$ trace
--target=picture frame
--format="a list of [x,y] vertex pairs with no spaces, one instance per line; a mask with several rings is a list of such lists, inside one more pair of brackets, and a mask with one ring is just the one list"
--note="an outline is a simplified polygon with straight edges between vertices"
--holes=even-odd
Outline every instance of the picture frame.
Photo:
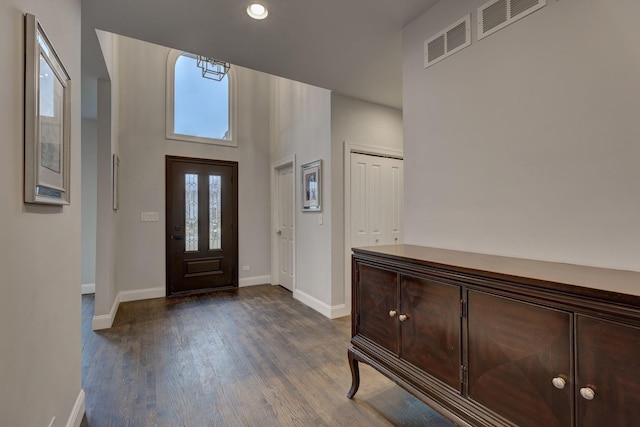
[[301,166],[302,192],[302,212],[320,212],[322,209],[321,201],[322,197],[322,160],[318,160],[313,162],[308,163]]
[[71,79],[55,50],[53,45],[36,17],[30,14],[24,14],[25,26],[24,103],[25,130],[24,135],[24,191],[25,203],[57,205],[68,205],[71,200],[70,187]]
[[112,190],[113,206],[113,210],[119,210],[119,172],[120,162],[118,154],[112,154]]

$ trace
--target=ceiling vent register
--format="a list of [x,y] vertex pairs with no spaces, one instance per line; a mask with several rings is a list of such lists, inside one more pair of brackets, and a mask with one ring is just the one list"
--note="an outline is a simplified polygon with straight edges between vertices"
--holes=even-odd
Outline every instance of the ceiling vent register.
[[478,21],[478,40],[483,38],[538,10],[546,5],[546,0],[492,0],[479,8],[478,9],[477,17]]
[[471,44],[471,15],[469,14],[446,29],[424,42],[424,69],[455,53],[463,49]]

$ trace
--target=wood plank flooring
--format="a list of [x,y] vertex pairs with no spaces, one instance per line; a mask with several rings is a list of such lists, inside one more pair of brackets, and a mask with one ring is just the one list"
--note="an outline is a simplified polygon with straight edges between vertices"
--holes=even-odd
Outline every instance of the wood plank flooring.
[[86,414],[82,427],[217,426],[452,426],[452,424],[368,366],[361,364],[361,383],[359,392],[352,401],[345,397],[352,381],[346,357],[350,334],[349,317],[331,321],[293,299],[291,293],[280,287],[263,285],[212,294],[171,299],[155,299],[121,304],[112,329],[91,332],[91,319],[93,315],[93,296],[83,296],[82,351],[83,387],[86,393]]

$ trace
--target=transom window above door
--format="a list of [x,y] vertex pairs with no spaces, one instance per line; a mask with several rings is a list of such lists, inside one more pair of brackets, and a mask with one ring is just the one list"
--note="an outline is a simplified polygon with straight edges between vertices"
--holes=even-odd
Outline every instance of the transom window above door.
[[235,73],[233,65],[220,81],[214,80],[203,76],[202,70],[198,66],[198,55],[171,49],[167,61],[167,91],[166,114],[166,139],[230,146],[237,146],[235,131],[236,116],[235,111]]

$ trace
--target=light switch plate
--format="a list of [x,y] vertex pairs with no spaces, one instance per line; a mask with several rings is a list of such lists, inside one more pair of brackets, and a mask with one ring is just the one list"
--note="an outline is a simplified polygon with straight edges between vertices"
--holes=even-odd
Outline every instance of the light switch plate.
[[141,221],[146,222],[157,222],[159,219],[159,213],[157,212],[141,212]]

